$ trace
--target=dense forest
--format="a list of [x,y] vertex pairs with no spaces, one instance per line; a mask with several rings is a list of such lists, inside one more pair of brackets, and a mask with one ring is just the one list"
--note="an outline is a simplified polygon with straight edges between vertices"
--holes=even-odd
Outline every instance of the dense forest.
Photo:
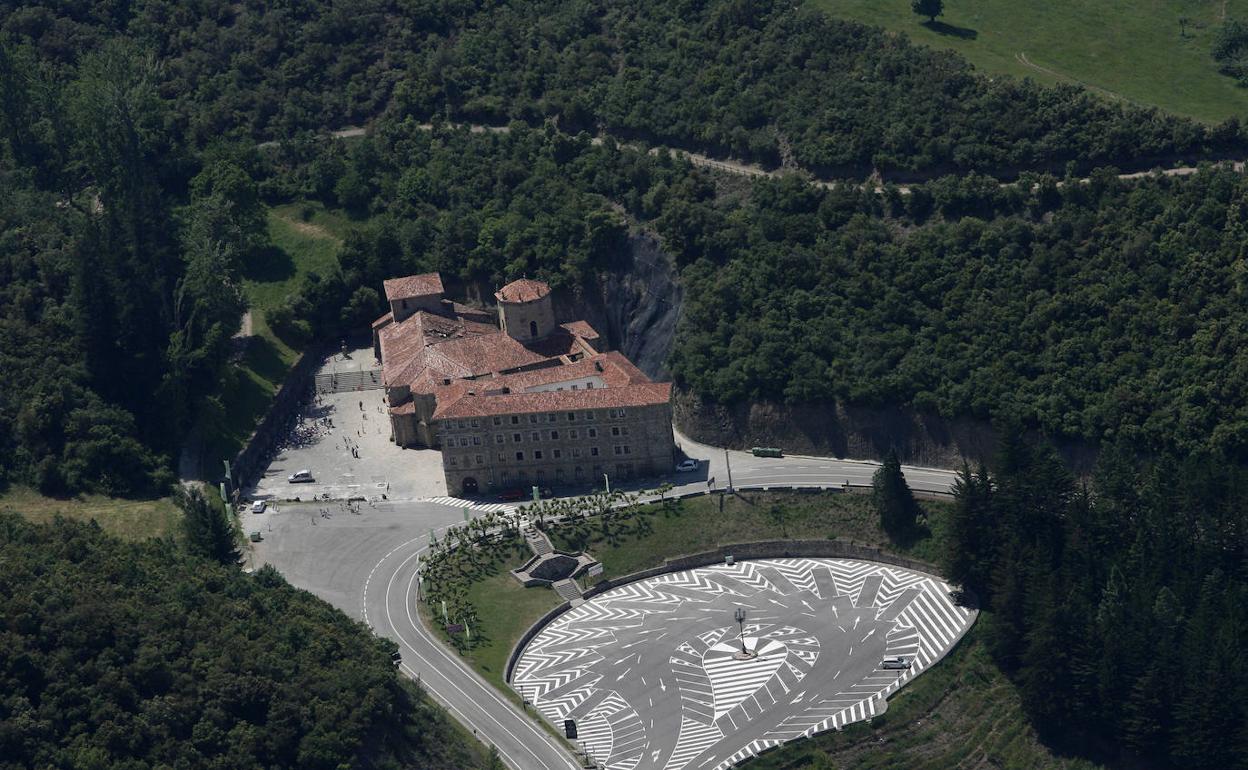
[[951,577],[976,592],[987,612],[982,616],[995,659],[1014,677],[1033,723],[1056,745],[1136,766],[1223,770],[1248,767],[1248,516],[1244,504],[1248,472],[1211,454],[1141,463],[1130,442],[1118,441],[1106,448],[1090,483],[1075,482],[1050,448],[1021,441],[1017,430],[1008,430],[993,468],[962,472],[951,529]]
[[266,567],[253,576],[191,556],[164,540],[128,545],[105,535],[94,525],[62,521],[46,526],[32,525],[11,514],[0,514],[0,617],[4,618],[0,649],[0,768],[54,767],[138,769],[159,767],[244,768],[468,768],[484,766],[483,752],[449,724],[448,717],[410,682],[397,676],[389,654],[395,649],[311,594],[290,587],[276,571]]
[[197,152],[186,148],[171,127],[168,105],[157,93],[158,64],[148,54],[122,41],[111,41],[81,58],[73,78],[60,80],[27,48],[0,47],[0,328],[0,367],[6,382],[0,393],[0,483],[8,476],[29,482],[50,493],[97,491],[113,495],[163,491],[170,480],[169,461],[201,401],[214,393],[244,306],[237,274],[264,242],[262,206],[248,168],[255,151],[219,143]]
[[910,45],[905,39],[780,0],[494,0],[490,2],[367,0],[352,3],[152,0],[140,3],[14,3],[0,3],[5,39],[30,45],[54,73],[73,72],[84,54],[123,34],[160,58],[157,88],[172,104],[177,134],[200,146],[225,133],[276,140],[304,131],[368,122],[381,114],[497,123],[555,121],[567,131],[589,130],[777,164],[787,159],[820,173],[956,170],[1000,171],[1075,163],[1083,167],[1184,153],[1243,151],[1248,145],[1237,121],[1210,129],[1191,121],[1098,98],[1076,87],[1045,88],[1012,79],[979,77],[957,56]]

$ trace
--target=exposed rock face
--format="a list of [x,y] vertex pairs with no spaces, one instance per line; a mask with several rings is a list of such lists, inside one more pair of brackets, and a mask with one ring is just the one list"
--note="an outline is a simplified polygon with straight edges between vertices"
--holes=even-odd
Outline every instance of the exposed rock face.
[[684,292],[678,281],[677,269],[672,260],[662,251],[657,237],[645,232],[630,236],[626,263],[620,268],[602,276],[588,295],[571,299],[557,296],[556,313],[559,318],[585,318],[606,338],[611,349],[619,350],[652,379],[663,380],[669,377],[667,365],[683,303]]
[[[683,433],[698,442],[725,447],[777,446],[792,454],[810,454],[858,459],[879,459],[891,448],[895,448],[904,464],[960,469],[964,461],[975,464],[981,460],[990,460],[997,447],[998,433],[984,421],[967,418],[951,420],[902,408],[866,408],[833,403],[790,405],[766,403],[726,405],[707,403],[688,393],[678,392],[674,397],[673,411],[675,422]],[[1070,442],[1057,444],[1059,452],[1076,472],[1088,471],[1096,459],[1094,447]]]

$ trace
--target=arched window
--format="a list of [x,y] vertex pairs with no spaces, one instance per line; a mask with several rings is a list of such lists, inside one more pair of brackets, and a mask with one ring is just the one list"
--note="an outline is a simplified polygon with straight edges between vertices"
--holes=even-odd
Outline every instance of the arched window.
[[538,329],[536,321],[530,321],[529,327],[531,337],[538,337]]

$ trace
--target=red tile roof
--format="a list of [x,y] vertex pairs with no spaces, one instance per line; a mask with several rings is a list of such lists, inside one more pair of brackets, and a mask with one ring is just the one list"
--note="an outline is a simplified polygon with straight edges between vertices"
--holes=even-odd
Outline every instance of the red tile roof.
[[525,278],[514,281],[506,285],[495,294],[496,299],[501,302],[521,303],[534,301],[550,294],[550,288],[545,282]]
[[393,315],[391,312],[387,312],[372,323],[370,327],[374,330],[393,321]]
[[440,398],[433,415],[434,420],[442,419],[555,411],[648,406],[669,403],[671,395],[672,383],[656,383],[651,382],[614,388],[571,391],[567,390],[493,395],[467,395],[445,402]]
[[444,290],[440,275],[435,272],[385,280],[383,284],[387,300],[392,301],[409,298],[443,294]]
[[575,336],[589,340],[598,339],[599,336],[595,329],[587,322],[583,320],[579,320],[561,324],[560,326]]

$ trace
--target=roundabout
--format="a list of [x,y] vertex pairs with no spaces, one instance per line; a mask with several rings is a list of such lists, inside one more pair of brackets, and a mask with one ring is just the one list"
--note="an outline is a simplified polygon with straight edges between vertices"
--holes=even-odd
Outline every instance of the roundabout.
[[[575,720],[582,749],[603,767],[622,770],[728,767],[771,746],[869,718],[886,710],[886,698],[946,654],[974,621],[975,611],[953,605],[948,584],[930,575],[881,563],[829,558],[796,558],[743,561],[663,574],[613,588],[556,617],[533,637],[516,660],[510,683],[554,725]],[[882,669],[884,658],[903,657],[907,667]]]

